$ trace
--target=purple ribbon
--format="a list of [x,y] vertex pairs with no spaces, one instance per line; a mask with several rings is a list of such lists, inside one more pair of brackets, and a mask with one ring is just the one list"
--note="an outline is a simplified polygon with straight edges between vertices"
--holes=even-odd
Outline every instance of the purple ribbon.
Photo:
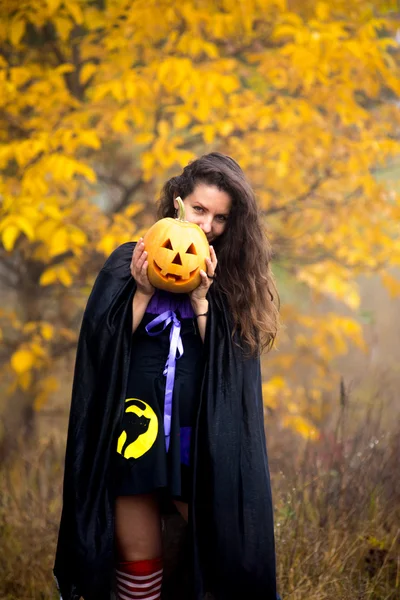
[[[169,310],[154,318],[145,328],[147,333],[151,336],[155,336],[161,333],[171,322],[169,353],[163,373],[166,377],[166,383],[164,407],[164,430],[167,452],[169,448],[171,425],[173,392],[176,364],[176,360],[182,356],[183,352],[183,346],[180,334],[181,327],[181,323],[173,311]],[[157,331],[151,331],[162,323],[162,328]]]

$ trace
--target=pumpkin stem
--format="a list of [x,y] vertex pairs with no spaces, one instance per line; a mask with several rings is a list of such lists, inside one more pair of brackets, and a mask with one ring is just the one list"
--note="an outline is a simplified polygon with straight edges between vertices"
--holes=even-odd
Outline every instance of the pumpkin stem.
[[184,204],[180,196],[179,195],[176,199],[176,200],[178,203],[178,214],[177,219],[183,221],[185,221],[185,209]]

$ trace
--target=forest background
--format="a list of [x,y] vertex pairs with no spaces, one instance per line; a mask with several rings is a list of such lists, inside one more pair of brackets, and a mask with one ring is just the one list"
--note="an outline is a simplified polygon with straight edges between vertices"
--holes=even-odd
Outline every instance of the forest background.
[[217,150],[235,157],[252,182],[275,253],[273,268],[281,296],[282,327],[276,349],[263,357],[265,417],[274,492],[279,584],[284,600],[390,600],[400,597],[400,485],[397,471],[400,452],[399,396],[400,224],[399,176],[400,146],[400,3],[395,1],[196,0],[179,3],[167,0],[0,0],[0,535],[0,599],[19,600],[56,597],[51,571],[61,504],[62,469],[75,350],[81,317],[93,281],[106,256],[119,244],[136,238],[154,222],[156,201],[163,182],[200,154]]

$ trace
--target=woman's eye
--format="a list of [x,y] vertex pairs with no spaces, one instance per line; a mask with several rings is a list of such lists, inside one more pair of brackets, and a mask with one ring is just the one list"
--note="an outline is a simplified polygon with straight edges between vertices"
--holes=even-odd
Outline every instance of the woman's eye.
[[194,206],[193,209],[197,212],[203,212],[203,208],[199,206]]
[[216,218],[217,220],[221,222],[225,222],[227,219],[227,217],[223,215],[218,215]]

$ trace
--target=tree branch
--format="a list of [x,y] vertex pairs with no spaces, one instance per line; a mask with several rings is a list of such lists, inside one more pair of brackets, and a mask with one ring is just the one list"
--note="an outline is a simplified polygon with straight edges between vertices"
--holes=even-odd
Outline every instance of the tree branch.
[[119,180],[111,176],[104,175],[97,173],[97,176],[98,180],[108,185],[114,186],[125,192],[126,188],[126,186]]
[[400,163],[394,163],[392,164],[388,164],[387,166],[383,167],[372,168],[369,172],[373,175],[377,174],[381,174],[393,171],[395,171],[400,167]]
[[120,199],[120,200],[116,206],[114,206],[114,213],[120,212],[126,208],[130,202],[132,197],[140,188],[144,183],[142,179],[140,179],[130,186],[125,188],[125,190]]
[[143,179],[140,178],[132,184],[128,186],[124,184],[119,180],[111,176],[104,175],[98,174],[98,179],[108,185],[114,186],[121,191],[121,195],[117,203],[113,205],[110,209],[106,214],[110,216],[113,214],[118,213],[122,211],[130,204],[131,198],[141,187],[144,183]]
[[62,52],[55,40],[53,32],[50,25],[46,24],[43,29],[45,35],[48,43],[59,65],[62,65],[70,62],[74,65],[75,69],[73,72],[64,74],[64,78],[67,86],[72,95],[79,100],[83,100],[84,89],[80,82],[80,70],[81,66],[80,57],[80,48],[77,39],[83,29],[77,26],[72,31],[70,35],[71,57],[69,58]]
[[16,289],[18,284],[18,279],[12,279],[11,277],[7,277],[5,274],[1,273],[0,274],[0,282],[9,288]]
[[[345,259],[338,259],[335,255],[328,252],[321,252],[320,254],[316,253],[312,256],[302,257],[295,255],[285,255],[282,260],[282,264],[287,262],[287,270],[295,276],[297,267],[304,267],[326,261],[331,261],[342,267],[350,269],[358,269],[363,272],[376,273],[388,266],[388,263],[383,261],[372,267],[370,266],[366,267],[366,265],[362,263],[355,263],[347,264]],[[279,260],[279,256],[275,255],[275,260]]]
[[0,119],[3,119],[7,123],[8,123],[12,130],[16,132],[19,137],[29,137],[33,130],[28,130],[23,127],[23,125],[18,122],[15,116],[11,115],[3,109],[0,112]]
[[78,341],[78,338],[77,340],[73,342],[69,342],[65,344],[61,344],[55,347],[52,352],[50,357],[56,360],[64,356],[68,353],[76,349]]
[[291,199],[290,201],[281,206],[272,206],[262,213],[266,216],[268,216],[282,212],[286,212],[292,208],[296,207],[296,205],[302,202],[312,195],[322,184],[324,182],[329,179],[330,175],[329,172],[325,172],[324,175],[316,179],[306,192],[304,192],[296,197]]

